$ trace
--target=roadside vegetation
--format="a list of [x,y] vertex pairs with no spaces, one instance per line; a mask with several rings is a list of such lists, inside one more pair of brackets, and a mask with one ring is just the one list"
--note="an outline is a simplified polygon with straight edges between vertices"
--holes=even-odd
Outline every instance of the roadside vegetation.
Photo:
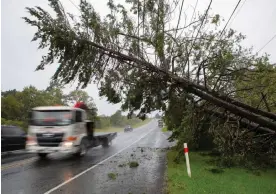
[[131,125],[131,127],[136,128],[137,128],[146,124],[150,122],[151,120],[152,119],[148,118],[143,121],[139,119],[138,118],[135,122],[135,119],[134,121],[130,119],[120,125],[123,127],[115,127],[101,128],[103,129],[99,128],[97,128],[96,127],[95,132],[118,132],[123,131],[125,126],[127,125]]
[[115,127],[108,127],[110,128],[97,129],[96,127],[95,132],[119,132],[123,131],[123,128]]
[[168,163],[167,175],[168,185],[167,189],[169,194],[180,194],[209,193],[218,194],[222,193],[227,194],[249,194],[247,193],[254,194],[275,193],[276,189],[276,169],[268,169],[264,171],[260,170],[249,170],[242,168],[234,167],[236,168],[225,168],[217,166],[212,162],[217,158],[211,156],[206,153],[192,152],[189,153],[192,176],[190,179],[188,176],[186,167],[185,158],[181,158],[177,164],[174,160],[177,156],[178,152],[174,150],[170,150],[167,155]]
[[96,125],[96,131],[102,131],[111,132],[122,131],[126,125],[130,125],[133,127],[138,127],[147,123],[151,120],[147,118],[144,120],[139,119],[134,113],[131,118],[124,116],[120,110],[116,111],[113,115],[109,116],[101,115],[97,115],[97,108],[94,102],[92,97],[90,97],[86,91],[80,90],[76,90],[72,91],[67,94],[62,93],[64,87],[60,84],[53,82],[51,82],[49,86],[44,90],[40,90],[32,86],[25,87],[22,91],[13,90],[5,91],[1,91],[1,125],[14,125],[19,126],[25,130],[27,130],[28,124],[28,113],[33,107],[40,106],[45,106],[66,105],[73,106],[77,101],[81,101],[86,103],[90,109],[88,116],[89,116],[89,119],[94,120]]
[[130,125],[134,128],[137,128],[142,126],[150,122],[151,120],[151,118],[148,118],[140,122],[134,123],[136,124]]
[[167,132],[168,130],[166,126],[162,128],[162,132]]

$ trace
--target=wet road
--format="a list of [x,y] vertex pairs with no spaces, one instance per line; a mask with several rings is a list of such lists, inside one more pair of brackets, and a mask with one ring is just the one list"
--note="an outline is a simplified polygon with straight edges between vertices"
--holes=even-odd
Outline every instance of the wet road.
[[[40,160],[36,157],[32,155],[25,156],[26,158],[18,161],[2,164],[1,174],[2,186],[1,193],[14,194],[65,193],[131,193],[162,193],[164,184],[165,161],[165,148],[171,145],[166,139],[170,135],[162,133],[157,126],[157,122],[155,120],[146,125],[136,129],[132,132],[128,133],[119,133],[117,137],[113,142],[112,146],[108,148],[97,147],[89,150],[85,157],[79,159],[69,156],[56,154],[51,156],[48,160]],[[139,166],[136,168],[130,168],[127,164],[131,161],[138,162]],[[115,174],[116,178],[111,180],[108,176],[109,173]]]
[[22,151],[14,153],[10,153],[1,155],[1,165],[4,165],[16,162],[20,160],[23,160],[31,158],[35,156],[35,154],[30,154],[25,152],[27,151],[23,150]]

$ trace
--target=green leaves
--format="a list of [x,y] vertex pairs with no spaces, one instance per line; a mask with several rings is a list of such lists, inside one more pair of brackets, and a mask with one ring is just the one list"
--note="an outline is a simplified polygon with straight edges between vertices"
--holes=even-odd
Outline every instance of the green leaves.
[[11,120],[27,122],[28,117],[28,113],[33,107],[40,106],[52,106],[56,104],[63,104],[62,99],[62,91],[58,88],[56,88],[52,87],[45,91],[36,89],[34,86],[28,86],[30,87],[25,87],[22,92],[18,91],[10,92],[8,94],[1,97],[1,107],[2,107],[1,111],[2,117],[8,120]]
[[220,15],[218,14],[216,14],[212,19],[211,23],[214,24],[218,25],[218,23],[220,20]]
[[[173,11],[178,5],[174,2],[150,0],[145,1],[127,0],[131,8],[109,1],[108,6],[111,12],[106,16],[100,17],[91,4],[86,1],[81,1],[80,6],[81,17],[70,20],[58,0],[50,2],[57,16],[52,16],[39,7],[27,9],[33,19],[24,18],[29,25],[37,27],[37,32],[34,39],[40,42],[40,48],[49,48],[48,54],[43,57],[38,69],[41,70],[56,60],[61,64],[52,78],[66,84],[78,80],[79,86],[83,88],[93,81],[99,83],[100,95],[107,97],[109,101],[114,103],[123,102],[122,108],[132,112],[139,109],[141,117],[153,110],[167,110],[168,105],[166,100],[170,100],[171,96],[179,96],[183,89],[190,92],[190,85],[197,84],[202,90],[226,95],[231,94],[235,97],[236,81],[246,75],[242,69],[248,70],[258,62],[250,50],[244,49],[240,46],[241,42],[245,37],[231,29],[222,33],[216,28],[212,30],[208,29],[209,23],[219,25],[220,15],[211,16],[199,15],[190,23],[175,27],[171,27],[169,23],[172,19]],[[181,78],[185,79],[192,84],[185,86],[178,83]],[[201,28],[196,39],[193,35]],[[177,85],[177,89],[171,89],[171,85]],[[165,90],[165,95],[160,93]],[[171,79],[175,76],[179,79]]]
[[141,121],[135,114],[131,114],[127,116],[123,115],[122,112],[123,111],[118,110],[112,115],[110,117],[102,115],[97,117],[96,120],[96,128],[99,129],[106,129],[110,127],[116,127],[122,128],[126,126],[127,125],[131,125],[133,128],[135,124],[141,123]]
[[[249,71],[244,74],[244,78],[241,77],[237,80],[236,85],[237,91],[236,95],[243,101],[253,106],[266,111],[272,112],[276,112],[276,95],[275,91],[276,79],[276,69],[273,65],[267,64],[265,58],[264,61],[259,60],[257,67]],[[247,93],[250,92],[250,95]]]
[[71,91],[67,96],[62,92],[63,86],[59,82],[51,81],[49,87],[45,90],[39,90],[33,86],[26,87],[21,91],[11,90],[13,91],[2,92],[1,103],[1,108],[2,106],[1,113],[2,117],[7,120],[18,121],[26,123],[28,119],[28,112],[33,108],[39,106],[45,106],[64,105],[73,106],[77,101],[81,101],[85,103],[88,107],[91,114],[89,114],[90,119],[95,119],[97,112],[97,108],[94,102],[93,98],[88,95],[87,92],[80,90]]
[[19,120],[20,117],[22,112],[21,110],[22,108],[22,104],[19,102],[18,101],[15,95],[12,95],[10,94],[5,97],[1,97],[1,115],[2,117],[11,119],[15,120]]

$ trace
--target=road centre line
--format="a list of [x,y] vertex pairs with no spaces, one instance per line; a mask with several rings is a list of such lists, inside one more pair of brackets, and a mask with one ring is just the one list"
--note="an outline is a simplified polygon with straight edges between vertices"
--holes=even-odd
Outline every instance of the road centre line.
[[147,133],[134,142],[122,149],[116,153],[101,161],[85,170],[71,178],[64,182],[60,184],[46,192],[43,194],[49,194],[70,182],[84,174],[93,169],[99,165],[107,161],[120,153],[130,147],[138,142],[145,137],[154,130],[156,129],[154,128]]

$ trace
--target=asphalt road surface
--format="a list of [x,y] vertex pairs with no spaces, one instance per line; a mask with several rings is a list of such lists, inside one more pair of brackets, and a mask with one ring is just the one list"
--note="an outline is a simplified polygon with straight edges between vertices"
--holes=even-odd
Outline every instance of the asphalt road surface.
[[[56,194],[60,193],[73,194],[85,194],[87,193],[92,194],[96,193],[103,194],[122,194],[126,193],[139,194],[163,193],[164,183],[165,185],[164,177],[166,166],[166,148],[173,145],[167,141],[169,134],[161,132],[155,119],[148,124],[136,129],[132,132],[124,133],[120,133],[113,141],[111,146],[107,148],[98,147],[90,149],[86,156],[82,158],[75,158],[71,156],[58,154],[50,155],[49,159],[45,160],[40,160],[34,155],[24,154],[13,156],[2,156],[1,177],[2,182],[1,187],[2,194],[30,194],[51,193]],[[134,168],[130,168],[129,163],[134,162],[140,165]]]

